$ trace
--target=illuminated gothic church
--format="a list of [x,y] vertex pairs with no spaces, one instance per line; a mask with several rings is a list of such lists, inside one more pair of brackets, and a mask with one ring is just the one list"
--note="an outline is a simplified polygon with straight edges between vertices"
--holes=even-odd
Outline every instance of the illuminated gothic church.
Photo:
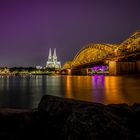
[[49,50],[48,62],[47,60],[46,64],[46,68],[61,68],[61,62],[59,61],[57,61],[56,49],[55,48],[52,56],[51,47]]

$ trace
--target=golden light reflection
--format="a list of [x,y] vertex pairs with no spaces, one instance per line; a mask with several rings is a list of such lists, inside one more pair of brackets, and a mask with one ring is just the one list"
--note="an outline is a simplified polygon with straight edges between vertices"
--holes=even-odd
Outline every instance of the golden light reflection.
[[120,87],[118,83],[120,82],[121,78],[119,77],[114,77],[116,76],[112,77],[113,76],[109,77],[111,76],[105,78],[105,104],[112,103],[122,103],[126,102],[125,99],[120,95],[124,95],[121,93],[119,93],[123,91],[118,89],[120,89]]
[[71,77],[72,76],[66,76],[66,95],[68,98],[72,98],[72,84],[71,81],[72,83]]
[[83,100],[90,101],[92,100],[92,96],[91,91],[92,93],[92,87],[91,76],[76,76],[73,81],[72,87],[73,85],[73,92],[72,90],[73,94],[73,97],[77,99]]
[[92,87],[91,78],[90,76],[66,76],[66,97],[68,98],[72,98],[77,99],[90,101],[92,99],[91,88]]

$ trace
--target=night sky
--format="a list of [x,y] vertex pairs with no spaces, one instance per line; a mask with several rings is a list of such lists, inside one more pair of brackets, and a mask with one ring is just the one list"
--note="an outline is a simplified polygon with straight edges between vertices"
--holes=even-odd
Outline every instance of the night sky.
[[45,65],[48,55],[49,48],[56,48],[57,52],[58,59],[63,63],[68,60],[72,60],[75,54],[85,45],[92,42],[97,43],[120,43],[128,37],[134,32],[140,28],[140,0],[74,0],[0,0],[0,67],[5,66],[10,66],[8,67],[17,66],[28,66]]

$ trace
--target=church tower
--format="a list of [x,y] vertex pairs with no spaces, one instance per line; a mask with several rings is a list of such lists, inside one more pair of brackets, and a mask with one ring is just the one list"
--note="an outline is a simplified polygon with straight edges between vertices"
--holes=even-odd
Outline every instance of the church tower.
[[54,48],[53,56],[52,54],[51,47],[49,50],[48,61],[46,63],[46,68],[54,68],[58,69],[61,68],[61,62],[59,61],[57,61],[56,48]]
[[51,48],[49,50],[48,61],[52,61]]
[[57,62],[57,57],[56,52],[56,48],[54,48],[53,59],[54,62]]

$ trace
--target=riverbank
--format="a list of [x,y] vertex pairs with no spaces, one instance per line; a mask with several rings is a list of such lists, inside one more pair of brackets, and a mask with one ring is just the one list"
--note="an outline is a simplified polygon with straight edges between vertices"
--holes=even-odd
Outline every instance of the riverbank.
[[36,139],[43,140],[41,139],[70,140],[82,140],[80,139],[90,140],[94,139],[95,140],[135,140],[140,139],[140,104],[133,104],[131,107],[126,104],[117,104],[103,105],[103,104],[80,101],[70,99],[66,99],[48,95],[45,95],[41,100],[39,104],[37,109],[24,110],[16,109],[0,109],[0,140],[19,140]]

